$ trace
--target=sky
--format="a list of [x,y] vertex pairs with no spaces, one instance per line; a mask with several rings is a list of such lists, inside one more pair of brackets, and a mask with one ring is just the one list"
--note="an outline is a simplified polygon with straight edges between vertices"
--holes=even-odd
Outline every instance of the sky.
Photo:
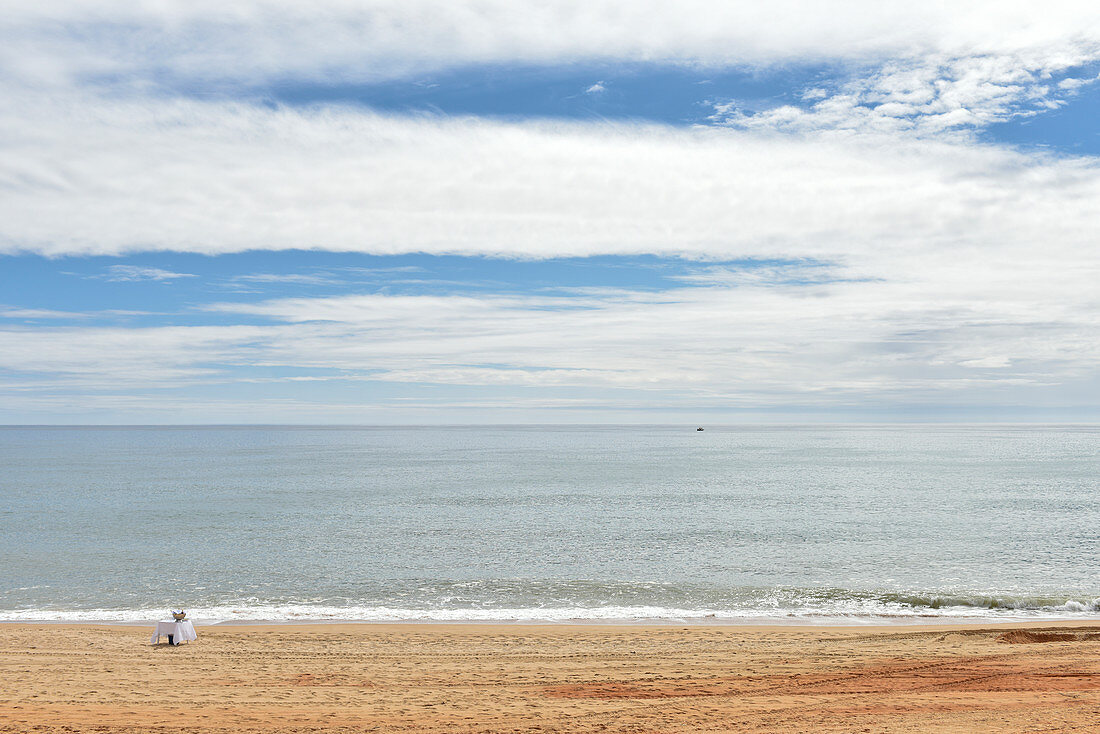
[[494,0],[144,1],[48,1],[10,5],[0,19],[0,424],[304,423],[319,424],[883,422],[1097,422],[1100,405],[1100,16],[1088,2],[806,2]]

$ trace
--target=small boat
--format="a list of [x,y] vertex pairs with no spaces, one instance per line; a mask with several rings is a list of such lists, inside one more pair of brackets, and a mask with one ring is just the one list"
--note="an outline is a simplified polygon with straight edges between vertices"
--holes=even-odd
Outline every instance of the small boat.
[[703,427],[699,427],[695,430],[698,432],[704,431],[704,429]]

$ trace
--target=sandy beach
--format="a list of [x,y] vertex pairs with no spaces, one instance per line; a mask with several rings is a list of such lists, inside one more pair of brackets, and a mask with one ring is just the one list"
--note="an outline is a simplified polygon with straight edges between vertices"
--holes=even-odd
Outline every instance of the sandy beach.
[[0,731],[199,732],[382,731],[476,732],[903,731],[1094,731],[1100,716],[1100,624],[857,628],[363,624],[198,627],[199,640],[179,646],[149,645],[149,627],[0,624]]

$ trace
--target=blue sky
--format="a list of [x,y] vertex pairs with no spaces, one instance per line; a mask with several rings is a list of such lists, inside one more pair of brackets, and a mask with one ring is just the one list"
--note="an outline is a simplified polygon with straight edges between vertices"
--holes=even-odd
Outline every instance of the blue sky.
[[0,22],[0,145],[0,423],[333,423],[875,421],[1095,421],[1100,403],[1100,261],[1095,223],[1100,220],[1100,25],[1086,4],[977,3],[963,10],[853,1],[823,9],[779,1],[765,13],[726,3],[524,3],[410,1],[319,4],[308,13],[290,3],[244,3],[229,14],[204,3],[146,5],[99,0],[21,8]]

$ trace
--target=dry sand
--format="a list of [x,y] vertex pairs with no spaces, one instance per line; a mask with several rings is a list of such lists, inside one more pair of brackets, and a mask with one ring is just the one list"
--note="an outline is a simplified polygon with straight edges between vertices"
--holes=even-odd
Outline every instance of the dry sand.
[[761,732],[1100,731],[1100,626],[904,628],[649,627],[485,625],[346,625],[198,627],[199,641],[177,647],[149,646],[149,627],[29,625],[0,624],[0,732],[307,732],[312,731],[445,732]]

